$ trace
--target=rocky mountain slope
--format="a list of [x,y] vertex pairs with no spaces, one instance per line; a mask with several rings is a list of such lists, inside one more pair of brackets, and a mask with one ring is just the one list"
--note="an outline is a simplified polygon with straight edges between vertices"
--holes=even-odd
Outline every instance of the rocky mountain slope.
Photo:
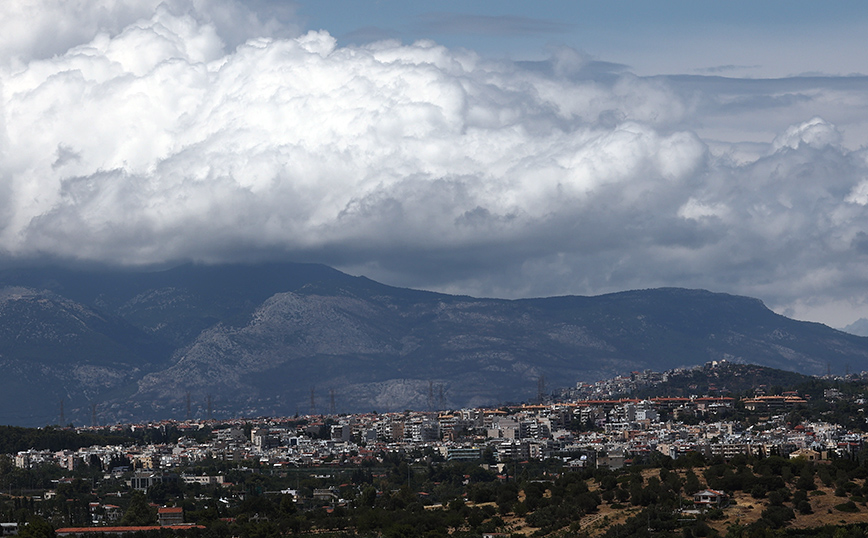
[[625,292],[595,297],[563,297],[509,301],[445,295],[391,287],[318,265],[265,264],[222,266],[185,266],[158,272],[48,269],[0,271],[0,363],[7,387],[0,395],[0,423],[37,425],[58,422],[62,400],[65,420],[86,423],[165,417],[190,417],[441,408],[523,401],[535,397],[541,377],[551,389],[645,368],[660,370],[723,358],[814,374],[868,369],[868,340],[813,323],[797,322],[771,312],[758,300],[698,290],[662,289]]

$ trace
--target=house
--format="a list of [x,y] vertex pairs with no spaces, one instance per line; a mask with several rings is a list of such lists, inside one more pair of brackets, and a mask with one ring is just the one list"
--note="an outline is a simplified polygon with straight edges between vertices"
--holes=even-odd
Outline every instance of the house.
[[821,458],[822,460],[820,452],[811,449],[803,448],[790,453],[789,458],[792,459],[799,458],[803,458],[809,461],[819,461]]
[[184,519],[183,508],[179,507],[160,507],[158,510],[158,521],[160,526],[162,527],[178,525],[183,525]]
[[336,487],[332,486],[328,488],[315,488],[313,492],[313,498],[315,501],[328,502],[333,502],[339,500],[339,491]]
[[721,491],[709,489],[705,489],[694,494],[694,504],[701,507],[719,507],[725,505],[728,499],[727,495]]

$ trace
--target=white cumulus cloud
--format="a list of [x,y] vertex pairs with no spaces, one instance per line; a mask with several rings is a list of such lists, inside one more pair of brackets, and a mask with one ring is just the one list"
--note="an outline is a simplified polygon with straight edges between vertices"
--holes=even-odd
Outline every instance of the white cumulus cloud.
[[[844,145],[863,124],[848,122],[842,108],[861,110],[866,84],[854,78],[829,90],[819,80],[734,86],[729,82],[593,72],[585,56],[560,49],[550,61],[527,64],[491,60],[426,41],[409,44],[392,41],[343,48],[327,31],[298,32],[289,13],[255,11],[236,2],[195,0],[154,3],[91,0],[77,16],[63,3],[40,2],[2,13],[46,37],[53,20],[84,20],[43,43],[20,32],[2,37],[0,77],[0,246],[6,259],[49,257],[127,264],[283,258],[326,262],[405,285],[501,296],[599,292],[660,285],[694,286],[759,296],[779,308],[821,300],[840,301],[865,283],[864,257],[868,252],[865,155]],[[772,134],[745,119],[742,139],[735,124],[713,129],[728,111],[744,119],[762,113],[780,127]],[[837,125],[808,112],[812,103],[834,117]]]
[[775,138],[772,144],[773,151],[778,151],[783,148],[797,149],[802,144],[817,148],[840,144],[841,137],[835,126],[825,121],[822,118],[816,117],[806,122],[788,127],[786,131]]

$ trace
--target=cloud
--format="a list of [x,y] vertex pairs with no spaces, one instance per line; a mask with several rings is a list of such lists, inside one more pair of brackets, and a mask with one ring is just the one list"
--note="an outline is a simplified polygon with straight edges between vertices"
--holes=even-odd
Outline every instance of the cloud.
[[198,23],[212,26],[226,46],[233,48],[251,35],[278,37],[288,37],[300,33],[293,21],[295,10],[293,2],[274,3],[263,0],[249,0],[243,3],[238,0],[88,0],[80,2],[70,2],[63,0],[18,0],[0,5],[0,61],[6,64],[27,62],[64,54],[72,47],[90,41],[99,35],[114,36],[132,24],[151,17],[157,10],[180,16],[194,17]]
[[429,13],[419,17],[419,31],[438,34],[462,34],[499,36],[534,35],[545,35],[563,33],[569,31],[572,25],[557,21],[538,19],[524,16],[504,15],[497,16],[451,13]]
[[818,117],[815,117],[809,121],[798,125],[791,126],[783,133],[774,139],[772,146],[772,151],[778,151],[783,148],[797,149],[800,145],[804,144],[812,147],[819,148],[839,144],[841,137],[835,126]]
[[[865,306],[868,158],[853,142],[866,132],[865,82],[862,78],[751,81],[705,77],[641,77],[567,49],[556,50],[544,64],[486,60],[469,51],[453,51],[428,41],[407,44],[391,41],[341,48],[326,31],[293,34],[293,26],[230,2],[210,3],[168,3],[131,14],[116,2],[114,16],[44,47],[7,39],[0,85],[0,247],[7,261],[50,258],[147,265],[189,260],[214,261],[283,258],[329,263],[396,284],[499,297],[602,292],[663,285],[707,288],[757,296],[778,308],[794,308],[803,315],[853,298],[854,312]],[[248,22],[230,30],[224,23],[232,13]]]
[[745,70],[752,70],[761,68],[761,65],[739,65],[730,64],[712,67],[698,68],[693,70],[700,73],[715,74],[728,73]]
[[391,29],[368,25],[354,30],[341,35],[340,38],[350,43],[360,44],[380,41],[393,40],[400,40],[400,32]]

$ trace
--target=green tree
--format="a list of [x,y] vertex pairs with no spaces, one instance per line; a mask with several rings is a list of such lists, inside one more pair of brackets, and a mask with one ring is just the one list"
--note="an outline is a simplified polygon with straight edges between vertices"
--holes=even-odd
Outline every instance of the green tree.
[[685,477],[684,492],[689,495],[697,492],[701,489],[701,485],[699,480],[697,476],[691,468],[686,472]]
[[18,536],[24,538],[55,538],[55,532],[53,526],[46,521],[38,517],[34,517],[22,528],[19,531]]
[[138,526],[156,525],[157,521],[157,510],[150,506],[147,499],[143,493],[139,491],[134,491],[131,495],[130,502],[121,520],[121,525]]

